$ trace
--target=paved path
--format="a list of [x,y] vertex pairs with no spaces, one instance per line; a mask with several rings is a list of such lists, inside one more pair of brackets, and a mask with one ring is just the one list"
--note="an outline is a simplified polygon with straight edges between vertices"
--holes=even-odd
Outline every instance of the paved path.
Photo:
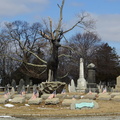
[[1,118],[0,116],[0,120],[120,120],[120,116],[96,116],[92,117],[77,117],[71,118],[73,117],[67,118],[54,118],[56,117],[52,118],[17,118],[11,117],[12,118],[7,117],[9,118],[5,117],[7,118]]

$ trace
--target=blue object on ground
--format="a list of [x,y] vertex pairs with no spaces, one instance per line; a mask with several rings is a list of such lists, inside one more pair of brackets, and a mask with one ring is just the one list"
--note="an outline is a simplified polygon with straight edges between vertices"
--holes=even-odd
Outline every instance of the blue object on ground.
[[76,109],[80,109],[85,107],[92,108],[94,107],[94,103],[92,102],[90,103],[84,102],[80,103],[76,103],[75,106]]

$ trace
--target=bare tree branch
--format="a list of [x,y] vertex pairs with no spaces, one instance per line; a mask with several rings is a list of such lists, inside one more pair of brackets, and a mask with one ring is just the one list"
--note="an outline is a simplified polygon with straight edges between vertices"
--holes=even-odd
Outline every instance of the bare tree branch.
[[66,57],[70,57],[68,58],[72,57],[72,56],[64,54],[62,54],[57,57],[60,57],[65,56]]
[[59,34],[59,30],[60,32],[61,30],[60,31],[61,27],[63,17],[62,12],[63,12],[63,8],[65,0],[63,0],[62,3],[62,5],[58,7],[60,7],[60,16],[58,25],[56,31],[56,36],[54,37],[58,38]]
[[43,60],[34,53],[33,52],[28,50],[25,48],[22,50],[27,51],[33,55],[42,62],[46,64],[47,62]]
[[47,62],[43,60],[34,53],[33,52],[28,50],[28,49],[25,48],[25,45],[24,47],[19,39],[19,44],[24,48],[21,50],[26,51],[27,51],[33,55],[42,62],[44,63],[48,63]]
[[24,62],[26,63],[24,64],[30,65],[36,67],[46,67],[46,65],[41,65],[29,63]]
[[48,35],[41,31],[40,32],[41,36],[46,39],[48,40],[52,40],[51,39]]

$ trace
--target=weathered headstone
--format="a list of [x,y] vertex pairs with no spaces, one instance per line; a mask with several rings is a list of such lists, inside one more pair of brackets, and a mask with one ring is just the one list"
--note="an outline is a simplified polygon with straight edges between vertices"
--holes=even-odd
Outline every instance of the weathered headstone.
[[10,100],[6,98],[0,98],[0,104],[4,104],[8,102]]
[[75,88],[75,84],[73,79],[72,78],[70,88],[70,92],[76,92]]
[[116,95],[116,96],[111,99],[111,100],[120,102],[120,95]]
[[12,97],[15,93],[15,91],[14,87],[12,87],[11,91],[11,95]]
[[82,98],[83,99],[90,99],[95,100],[97,97],[97,93],[87,93],[89,94],[85,94]]
[[6,84],[5,86],[4,91],[6,94],[8,92],[8,88]]
[[14,98],[13,98],[11,102],[14,103],[24,103],[25,101],[25,97],[16,97]]
[[71,92],[71,86],[72,85],[68,84],[68,91]]
[[34,84],[33,87],[33,91],[34,93],[37,89],[37,85]]
[[50,104],[55,105],[59,103],[60,102],[59,98],[54,98],[50,99],[47,99],[45,100],[45,104],[48,105]]
[[30,86],[34,85],[33,84],[32,80],[30,80]]
[[27,85],[27,93],[30,93],[30,85]]
[[118,92],[113,92],[110,94],[112,99],[113,98],[116,96],[120,96],[120,93]]
[[86,81],[84,77],[84,69],[83,58],[80,58],[80,62],[79,75],[79,79],[77,81],[77,91],[80,92],[85,92],[86,88]]
[[69,106],[74,102],[78,100],[75,99],[64,99],[62,102],[62,106]]
[[18,87],[18,93],[21,93],[23,85],[25,85],[25,83],[23,79],[20,79]]
[[8,84],[6,85],[5,86],[4,92],[6,93],[9,93],[10,91],[9,92],[10,85]]
[[89,91],[90,88],[92,92],[99,92],[99,88],[98,90],[95,78],[95,70],[96,68],[94,64],[92,63],[87,66],[88,70],[88,76],[87,80],[88,84],[87,82],[87,87],[86,92],[90,92]]
[[12,78],[11,86],[15,88],[13,89],[16,90],[16,81],[13,79]]
[[115,90],[116,92],[120,92],[120,77],[119,75],[116,79],[116,83]]
[[30,99],[28,100],[28,104],[37,104],[37,105],[41,103],[42,102],[42,98],[37,98],[35,99]]
[[111,95],[105,94],[103,93],[99,95],[97,99],[100,100],[111,100]]

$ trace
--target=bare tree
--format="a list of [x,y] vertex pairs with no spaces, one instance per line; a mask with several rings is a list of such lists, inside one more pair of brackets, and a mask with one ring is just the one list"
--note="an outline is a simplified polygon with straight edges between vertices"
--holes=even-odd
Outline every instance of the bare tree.
[[[49,68],[52,72],[53,76],[53,81],[56,81],[57,79],[57,72],[59,60],[58,59],[58,51],[59,47],[61,47],[60,41],[61,43],[62,38],[65,38],[64,34],[65,34],[72,30],[76,27],[79,27],[85,29],[89,27],[89,28],[93,26],[93,20],[85,20],[85,18],[89,15],[84,13],[83,12],[80,16],[79,14],[79,20],[70,28],[64,31],[62,27],[63,16],[62,12],[63,14],[63,8],[65,0],[62,0],[62,2],[61,7],[59,4],[58,6],[60,10],[60,14],[58,23],[55,29],[53,26],[53,22],[52,19],[49,18],[49,26],[47,26],[45,30],[41,30],[40,32],[41,36],[49,41],[51,46],[51,55],[49,59],[48,58],[47,67],[47,71],[49,71]],[[45,24],[46,26],[46,23]]]
[[66,43],[66,46],[68,46],[72,48],[74,50],[70,52],[71,51],[67,51],[66,55],[67,54],[72,56],[72,60],[71,58],[66,60],[70,61],[69,62],[69,63],[66,67],[66,64],[63,65],[65,66],[68,71],[69,69],[70,76],[75,79],[77,79],[79,76],[78,77],[79,73],[78,75],[79,69],[78,70],[79,66],[78,68],[79,64],[79,59],[82,57],[84,60],[85,76],[86,78],[87,72],[87,65],[92,62],[94,61],[92,61],[96,54],[96,50],[98,49],[101,44],[100,39],[97,34],[96,34],[92,32],[87,32],[83,33],[78,33],[72,36],[69,41],[70,42]]
[[[18,21],[14,21],[16,22],[9,23],[5,23],[5,26],[0,36],[1,36],[1,41],[2,39],[4,40],[4,44],[7,43],[9,45],[4,47],[7,48],[9,46],[11,46],[9,52],[1,53],[1,56],[8,59],[8,58],[12,60],[17,61],[18,64],[19,62],[19,65],[13,65],[16,66],[16,70],[19,67],[21,67],[21,71],[25,74],[29,76],[36,76],[38,79],[40,74],[41,73],[37,74],[39,73],[35,71],[34,67],[42,67],[44,71],[46,65],[46,61],[41,59],[43,57],[39,54],[42,53],[44,54],[44,48],[46,45],[46,43],[40,35],[39,32],[42,26],[40,23],[34,23],[31,25],[30,25],[26,22]],[[38,59],[39,61],[36,65],[35,59]],[[45,64],[43,64],[44,62]]]

